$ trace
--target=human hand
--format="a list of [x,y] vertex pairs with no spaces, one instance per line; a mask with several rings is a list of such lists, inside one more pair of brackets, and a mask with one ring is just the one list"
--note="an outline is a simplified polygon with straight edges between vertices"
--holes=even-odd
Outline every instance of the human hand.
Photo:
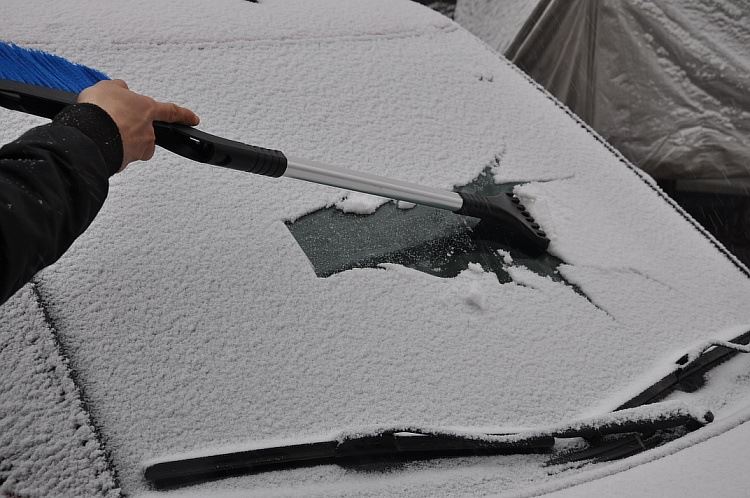
[[120,171],[133,161],[142,160],[148,160],[153,156],[155,149],[155,137],[153,125],[153,121],[159,121],[189,125],[196,125],[200,122],[198,116],[188,109],[179,106],[173,103],[167,103],[159,102],[149,97],[138,94],[129,90],[127,84],[121,80],[104,80],[82,91],[78,96],[78,103],[89,103],[97,105],[110,115],[118,127],[121,136],[123,148],[123,161]]

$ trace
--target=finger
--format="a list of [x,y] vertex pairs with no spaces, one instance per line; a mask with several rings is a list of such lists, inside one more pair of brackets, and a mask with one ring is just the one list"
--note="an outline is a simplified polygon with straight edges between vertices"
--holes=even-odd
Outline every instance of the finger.
[[124,80],[118,79],[112,79],[111,82],[125,89],[127,89],[129,88],[127,84]]
[[198,116],[190,110],[179,106],[173,103],[165,103],[157,102],[154,114],[154,120],[158,121],[162,121],[170,123],[177,123],[189,125],[196,125],[200,122]]
[[90,87],[81,91],[77,97],[76,101],[79,103],[87,101],[88,98],[91,92]]

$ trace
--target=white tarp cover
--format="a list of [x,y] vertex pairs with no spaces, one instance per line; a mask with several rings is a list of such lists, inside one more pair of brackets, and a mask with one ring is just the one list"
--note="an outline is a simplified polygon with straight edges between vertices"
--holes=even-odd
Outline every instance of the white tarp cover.
[[530,17],[540,2],[536,0],[457,0],[454,17],[458,24],[467,29],[500,53],[505,53]]
[[495,2],[484,0],[461,0],[456,11],[456,20],[503,53],[514,39],[507,34],[520,27],[518,21],[496,6],[510,4],[531,4],[547,4],[543,14],[535,21],[535,28],[522,40],[520,52],[509,55],[517,64],[575,111],[630,159],[658,179],[701,179],[750,178],[750,12],[746,0],[555,0],[544,2]]
[[[257,4],[238,0],[100,1],[6,0],[0,4],[0,38],[51,51],[123,78],[136,90],[195,108],[206,131],[302,156],[444,188],[470,181],[490,163],[497,182],[524,181],[516,190],[551,237],[550,252],[565,261],[558,271],[585,294],[509,261],[513,282],[503,284],[476,264],[450,280],[398,266],[353,270],[319,279],[283,222],[341,200],[340,190],[290,180],[265,178],[193,163],[161,150],[150,164],[135,165],[112,179],[110,197],[95,222],[62,259],[39,276],[39,288],[126,493],[145,491],[139,465],[147,459],[221,444],[297,440],[334,431],[389,424],[484,428],[545,424],[610,409],[662,372],[688,347],[709,337],[729,338],[750,321],[750,280],[742,267],[662,196],[656,187],[525,76],[452,21],[410,1],[268,0]],[[253,489],[260,496],[271,492],[327,495],[399,493],[424,496],[492,493],[552,477],[530,456],[424,462],[381,473],[355,473],[334,465],[260,474],[215,484]],[[18,301],[0,309],[8,330],[42,330],[37,308]],[[6,142],[39,120],[2,110],[0,140]]]

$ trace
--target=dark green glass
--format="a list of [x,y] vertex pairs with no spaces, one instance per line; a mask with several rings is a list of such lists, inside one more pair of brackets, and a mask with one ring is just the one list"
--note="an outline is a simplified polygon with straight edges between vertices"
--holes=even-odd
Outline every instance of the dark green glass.
[[[348,269],[375,267],[383,263],[397,263],[438,277],[451,278],[467,268],[469,263],[478,263],[487,271],[495,272],[500,282],[510,282],[511,278],[504,269],[506,264],[498,250],[510,252],[514,264],[525,266],[533,271],[562,281],[556,269],[562,261],[546,253],[533,257],[514,247],[504,240],[501,228],[480,223],[478,219],[461,216],[447,211],[420,206],[409,209],[398,209],[394,203],[386,203],[370,216],[346,213],[334,208],[322,209],[300,218],[287,226],[311,262],[318,277],[326,277]],[[468,185],[461,187],[461,191],[476,192],[488,195],[510,192],[516,184],[495,184],[488,168]]]

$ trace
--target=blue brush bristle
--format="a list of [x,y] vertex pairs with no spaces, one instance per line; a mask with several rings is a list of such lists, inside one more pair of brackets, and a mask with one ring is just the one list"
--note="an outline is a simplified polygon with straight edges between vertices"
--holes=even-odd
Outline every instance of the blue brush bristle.
[[4,79],[42,86],[77,93],[99,81],[109,79],[104,73],[82,65],[71,62],[61,57],[38,50],[25,48],[11,43],[0,41],[0,79]]

